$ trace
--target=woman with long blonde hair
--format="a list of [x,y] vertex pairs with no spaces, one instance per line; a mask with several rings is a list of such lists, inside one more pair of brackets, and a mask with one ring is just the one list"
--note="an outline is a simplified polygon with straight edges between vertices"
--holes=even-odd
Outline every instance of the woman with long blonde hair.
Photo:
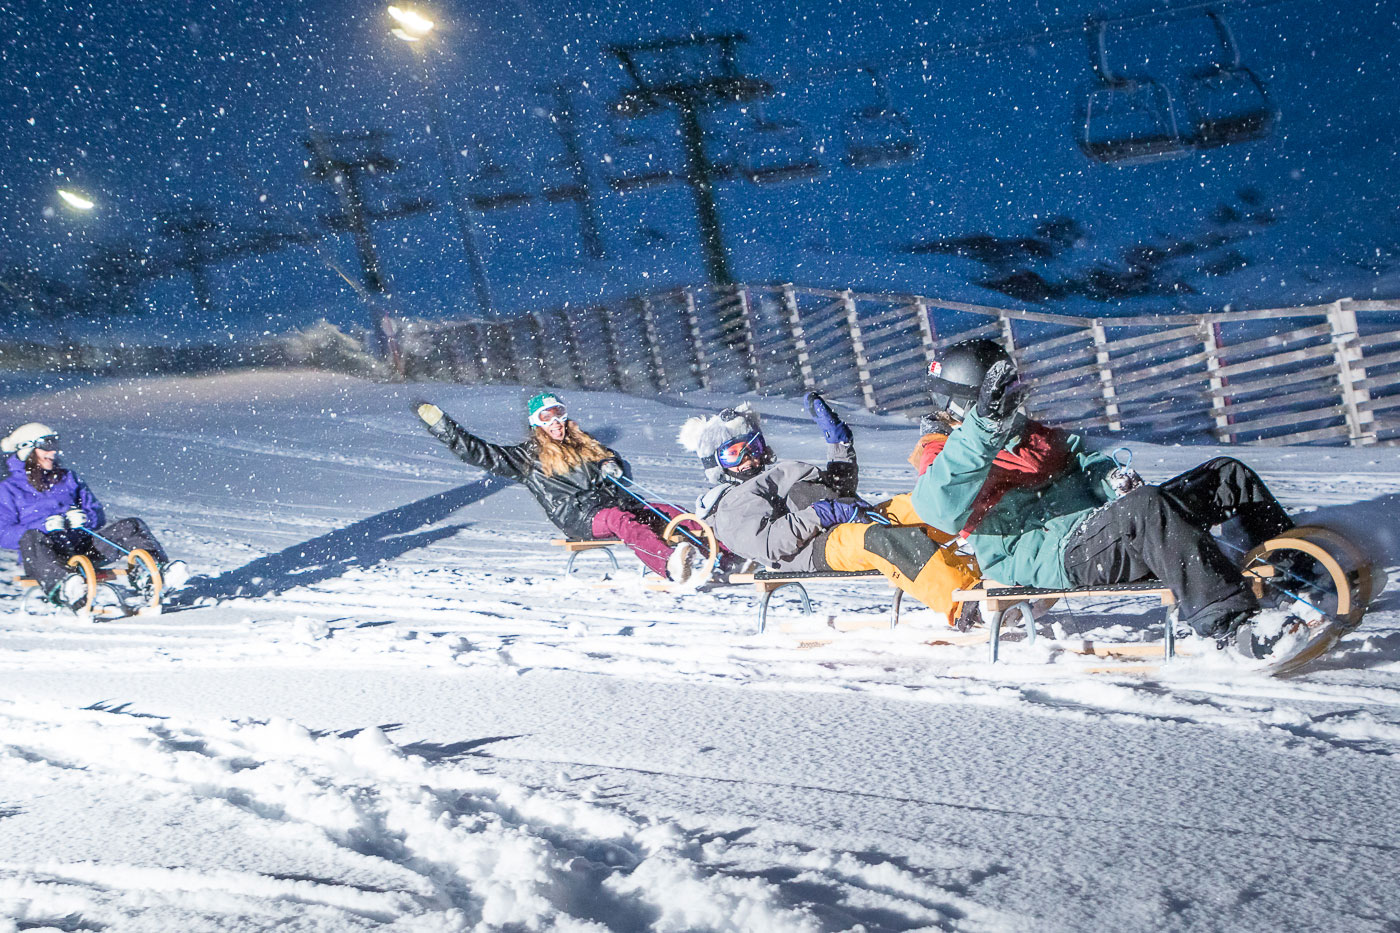
[[[617,539],[628,545],[646,566],[670,580],[684,583],[690,567],[683,549],[679,552],[660,537],[662,518],[623,493],[615,479],[630,476],[630,468],[618,454],[598,441],[570,418],[560,397],[543,391],[530,399],[527,408],[530,436],[522,443],[507,446],[490,443],[466,431],[432,402],[418,400],[411,405],[431,433],[463,461],[523,484],[543,507],[548,518],[571,539]],[[651,503],[651,508],[672,518],[679,512],[666,503]]]

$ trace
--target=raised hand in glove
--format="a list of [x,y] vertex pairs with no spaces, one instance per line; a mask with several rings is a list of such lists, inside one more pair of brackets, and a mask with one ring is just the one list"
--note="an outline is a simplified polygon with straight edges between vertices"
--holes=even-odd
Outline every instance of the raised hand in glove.
[[977,403],[977,413],[984,418],[994,421],[1004,421],[1012,415],[1024,399],[1029,390],[1027,385],[1019,381],[1018,374],[1013,364],[1005,359],[993,364],[986,373],[980,387]]
[[65,514],[66,524],[69,529],[77,529],[86,527],[88,521],[86,513],[82,508],[75,507],[68,510]]
[[868,523],[870,519],[865,510],[871,508],[869,504],[858,498],[844,498],[842,499],[825,499],[814,502],[811,507],[816,513],[824,529],[840,523]]
[[416,399],[411,402],[411,407],[417,416],[430,428],[438,424],[444,416],[443,411],[436,405],[428,401],[420,399]]
[[852,434],[849,428],[817,392],[809,392],[804,395],[804,408],[822,431],[825,440],[829,443],[851,443]]
[[44,522],[44,531],[47,533],[62,531],[66,529],[65,516],[62,514],[55,514],[46,518]]

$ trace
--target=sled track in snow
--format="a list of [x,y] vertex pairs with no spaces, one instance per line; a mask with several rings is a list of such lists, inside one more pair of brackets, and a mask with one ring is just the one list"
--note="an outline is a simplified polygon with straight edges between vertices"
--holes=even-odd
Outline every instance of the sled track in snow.
[[[59,711],[0,704],[0,770],[61,795],[101,794],[102,786],[138,782],[160,794],[147,817],[182,834],[181,816],[190,812],[268,847],[274,863],[280,854],[340,872],[340,879],[252,868],[243,871],[173,868],[134,860],[0,864],[0,910],[28,925],[69,921],[68,929],[98,929],[139,920],[147,928],[179,920],[188,930],[257,915],[257,930],[294,922],[350,931],[413,918],[450,928],[519,926],[534,929],[711,929],[809,931],[897,918],[900,926],[944,926],[953,918],[1008,922],[964,895],[991,866],[948,868],[824,850],[787,840],[781,827],[716,831],[631,817],[620,807],[599,807],[568,791],[574,777],[562,775],[563,789],[526,786],[489,774],[489,762],[440,745],[398,746],[376,727],[345,735],[316,735],[288,721],[193,724],[99,709]],[[19,820],[42,804],[24,800],[4,816]]]

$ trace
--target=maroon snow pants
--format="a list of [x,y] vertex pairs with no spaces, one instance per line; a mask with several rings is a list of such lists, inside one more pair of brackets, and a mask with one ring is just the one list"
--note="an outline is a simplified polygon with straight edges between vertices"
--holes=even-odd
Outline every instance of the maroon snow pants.
[[[664,578],[668,578],[666,564],[673,548],[661,538],[660,532],[664,530],[664,523],[660,516],[649,512],[640,514],[616,507],[607,507],[594,514],[591,527],[594,537],[600,539],[617,538],[627,545],[646,566]],[[672,505],[654,502],[651,506],[671,518],[682,513]]]

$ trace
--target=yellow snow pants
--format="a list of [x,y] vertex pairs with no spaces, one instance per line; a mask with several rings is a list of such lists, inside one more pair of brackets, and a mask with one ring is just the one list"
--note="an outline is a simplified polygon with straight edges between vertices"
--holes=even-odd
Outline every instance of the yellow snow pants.
[[935,611],[945,615],[951,626],[958,617],[962,606],[951,599],[954,590],[973,586],[980,580],[980,573],[973,558],[960,555],[946,545],[954,538],[918,521],[906,493],[880,505],[878,510],[897,524],[890,526],[848,523],[833,526],[826,540],[824,556],[828,567],[840,571],[878,570],[900,589]]

